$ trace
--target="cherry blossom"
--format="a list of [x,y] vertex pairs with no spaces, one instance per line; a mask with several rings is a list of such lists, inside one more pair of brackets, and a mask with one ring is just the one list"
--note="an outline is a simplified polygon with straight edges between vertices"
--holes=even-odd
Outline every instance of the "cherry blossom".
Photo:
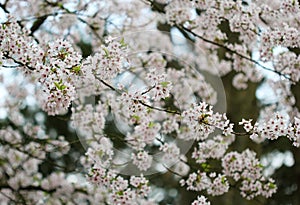
[[[244,199],[253,200],[263,197],[276,199],[275,191],[282,191],[282,183],[277,175],[272,176],[266,175],[260,159],[274,150],[273,145],[287,138],[291,142],[285,146],[293,152],[300,146],[299,82],[300,76],[299,49],[300,45],[299,24],[300,12],[299,1],[291,0],[251,0],[186,0],[96,1],[15,0],[11,1],[1,1],[0,52],[0,145],[0,204],[105,204],[112,205],[127,204],[134,205],[143,204],[148,205],[174,203],[184,204],[189,191],[199,195],[196,199],[189,199],[192,205],[213,203],[217,197],[237,190]],[[273,100],[258,100],[255,92],[265,85],[269,88],[263,93],[272,95]],[[241,105],[236,108],[235,100],[243,102],[247,110]]]
[[209,205],[212,204],[208,201],[207,200],[204,196],[199,196],[198,195],[197,200],[193,201],[192,205]]

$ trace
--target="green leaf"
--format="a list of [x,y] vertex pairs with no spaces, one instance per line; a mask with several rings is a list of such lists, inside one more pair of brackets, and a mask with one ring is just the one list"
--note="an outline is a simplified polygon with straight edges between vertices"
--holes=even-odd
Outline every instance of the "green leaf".
[[56,82],[54,82],[55,86],[59,89],[60,88],[60,84]]
[[224,184],[226,183],[226,177],[224,175],[221,179],[221,183]]
[[202,163],[201,166],[205,172],[208,172],[210,169],[210,165],[206,163]]
[[68,87],[62,84],[62,80],[59,81],[61,82],[54,82],[54,84],[56,87],[56,88],[60,90],[63,90]]
[[109,58],[110,57],[109,52],[107,48],[103,48],[103,49],[105,53],[105,57]]
[[133,115],[132,118],[133,118],[137,121],[141,120],[140,119],[140,117],[136,115]]
[[104,155],[104,153],[101,149],[99,152],[98,150],[98,155],[99,157],[103,157]]
[[169,81],[164,81],[166,82],[162,82],[160,83],[164,88],[168,86],[170,83]]
[[72,71],[73,71],[78,74],[81,70],[81,65],[77,65],[77,66],[72,67]]
[[259,163],[260,164],[255,165],[259,168],[264,168],[264,166],[263,165]]
[[269,188],[273,189],[277,187],[276,186],[275,184],[270,182],[269,184]]
[[155,123],[153,122],[149,122],[148,126],[149,128],[153,128],[155,125]]
[[200,176],[202,175],[197,175],[197,177],[196,181],[199,182],[200,182],[202,177]]
[[234,155],[230,160],[230,162],[232,162],[236,160],[237,159]]
[[128,44],[125,43],[124,38],[123,37],[120,41],[120,43],[122,47],[126,47]]

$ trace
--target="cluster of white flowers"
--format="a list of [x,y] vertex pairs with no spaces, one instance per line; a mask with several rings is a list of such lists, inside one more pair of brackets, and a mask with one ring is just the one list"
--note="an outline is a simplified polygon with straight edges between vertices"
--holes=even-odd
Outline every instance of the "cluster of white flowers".
[[166,75],[165,73],[159,74],[156,71],[156,69],[151,69],[149,73],[147,74],[147,78],[145,79],[149,80],[151,88],[149,93],[152,97],[150,98],[154,100],[154,101],[158,101],[167,97],[169,97],[170,93],[170,91],[172,88],[172,84],[170,81],[166,81]]
[[137,193],[135,194],[142,196],[147,197],[150,191],[149,182],[142,174],[140,177],[135,176],[131,176],[130,179],[130,183],[132,186],[136,188]]
[[187,186],[187,190],[198,191],[200,191],[208,189],[211,185],[211,180],[207,174],[206,172],[200,172],[200,170],[196,171],[198,172],[194,172],[190,174],[189,175],[187,180],[182,179],[180,182],[181,186]]
[[88,162],[85,162],[85,164],[87,164],[90,166],[94,164],[100,165],[103,167],[107,167],[111,165],[111,161],[114,154],[113,148],[113,144],[110,139],[107,138],[102,136],[103,137],[100,137],[99,141],[90,143],[90,147],[87,149],[86,154]]
[[105,125],[105,109],[103,105],[99,102],[99,104],[95,105],[94,109],[92,104],[88,104],[84,106],[80,105],[76,108],[72,107],[72,114],[71,118],[73,126],[79,134],[82,134],[86,136],[86,138],[90,137],[93,135],[102,133]]
[[[78,133],[85,135],[85,142],[89,147],[81,161],[83,166],[90,169],[88,177],[93,187],[68,182],[68,176],[61,171],[63,155],[68,153],[72,145],[63,137],[47,136],[41,127],[25,123],[26,117],[22,114],[24,106],[23,102],[29,94],[19,85],[11,85],[6,88],[10,95],[16,95],[14,100],[5,99],[4,108],[8,110],[7,126],[0,129],[0,178],[4,180],[0,196],[0,204],[19,203],[19,198],[28,204],[80,204],[84,202],[92,204],[142,204],[157,204],[149,199],[150,183],[144,176],[125,177],[117,174],[116,164],[115,139],[126,145],[125,151],[130,152],[130,161],[140,172],[155,171],[161,169],[154,163],[160,162],[188,191],[204,191],[207,195],[218,196],[228,192],[232,181],[240,185],[241,195],[248,200],[258,196],[271,197],[277,188],[273,180],[262,175],[263,168],[254,152],[247,149],[241,153],[227,150],[237,135],[249,135],[252,140],[260,143],[266,139],[275,140],[283,135],[291,140],[294,146],[300,147],[300,124],[299,113],[295,106],[296,100],[291,90],[291,84],[300,81],[300,68],[299,1],[293,0],[258,1],[228,0],[190,0],[126,1],[46,1],[31,0],[27,1],[5,1],[0,6],[5,13],[14,13],[18,21],[8,15],[0,28],[0,66],[21,70],[29,83],[37,83],[35,94],[43,110],[49,115],[59,115],[68,112],[72,102],[83,104],[72,108],[70,120]],[[225,114],[214,112],[212,106],[217,104],[218,97],[215,89],[199,71],[208,71],[218,77],[233,74],[232,85],[239,90],[248,89],[248,82],[261,82],[263,78],[259,72],[257,66],[286,77],[287,81],[273,82],[275,94],[280,95],[289,117],[276,113],[270,118],[259,116],[263,119],[253,124],[252,119],[239,122],[247,133],[233,132],[233,125]],[[182,63],[173,54],[174,46],[177,42],[173,31],[184,33],[186,42],[180,52],[186,62]],[[136,26],[147,28],[159,28],[159,34],[147,36],[144,28],[141,37],[135,34],[125,35]],[[196,141],[190,160],[182,151],[178,140]],[[59,164],[45,176],[43,165],[52,158]],[[115,138],[105,128],[105,122],[116,125],[121,134]],[[132,38],[133,45],[126,44],[124,39],[103,38],[112,34]],[[210,204],[204,196],[199,196],[191,205]],[[130,62],[129,48],[138,56],[137,65]],[[220,163],[219,170],[211,172],[211,161]],[[97,98],[95,105],[83,103],[86,98]],[[260,60],[272,63],[274,70],[260,64]],[[259,61],[253,60],[252,53],[258,49]],[[161,151],[159,161],[151,154]],[[279,46],[284,49],[278,54],[274,51]],[[170,35],[163,34],[162,30],[171,30]],[[85,53],[85,49],[90,45],[91,49]]]
[[222,174],[215,175],[217,174],[213,172],[209,174],[209,176],[208,177],[206,172],[203,172],[197,171],[197,173],[194,172],[190,174],[187,180],[181,180],[180,183],[183,187],[185,185],[187,186],[187,190],[198,191],[206,190],[208,194],[214,196],[223,195],[223,194],[228,192],[229,190],[229,183],[225,175],[220,175]]
[[225,155],[222,159],[222,163],[223,171],[225,175],[231,177],[236,181],[241,180],[241,184],[242,184],[240,188],[242,196],[248,199],[252,199],[257,196],[261,195],[265,197],[269,197],[276,192],[277,188],[272,178],[267,179],[263,176],[262,169],[263,168],[259,161],[256,157],[256,153],[248,149],[247,149],[241,153],[235,152],[230,152]]
[[84,66],[88,67],[85,69],[91,70],[94,75],[99,79],[110,82],[113,79],[119,74],[123,71],[123,64],[125,60],[126,56],[127,46],[124,42],[122,38],[119,43],[116,38],[115,40],[112,38],[108,38],[106,42],[107,46],[103,45],[101,45],[100,50],[95,55],[91,56],[88,57],[84,63]]
[[72,46],[69,42],[62,40],[58,40],[54,42],[49,44],[44,56],[43,63],[37,66],[37,72],[40,73],[41,77],[39,80],[46,96],[46,100],[43,105],[43,109],[48,112],[49,115],[59,114],[67,110],[71,103],[75,98],[76,93],[74,83],[72,79],[74,75],[77,75],[80,68],[81,55],[75,51],[74,51]]
[[[26,194],[24,200],[28,200],[28,203],[37,204],[42,202],[45,203],[52,203],[55,199],[51,195],[55,196],[66,203],[67,201],[71,199],[76,188],[75,185],[69,182],[65,173],[61,171],[54,172],[47,177],[43,177],[39,167],[50,153],[57,153],[55,157],[59,158],[68,152],[70,147],[68,143],[62,136],[57,139],[52,139],[47,136],[42,136],[41,133],[42,127],[34,126],[27,124],[23,127],[23,130],[17,131],[9,127],[0,130],[1,140],[0,138],[1,148],[1,161],[6,163],[1,166],[1,178],[7,181],[7,185],[11,188],[4,189],[2,193],[6,193],[13,199],[18,200],[18,197],[11,191],[15,191],[19,193],[23,192],[28,189],[33,190]],[[27,137],[27,145],[22,145],[24,138],[21,136],[25,134]],[[2,196],[0,200],[2,204],[9,204],[9,202],[5,203]]]
[[161,145],[159,149],[160,150],[164,153],[163,154],[162,161],[166,163],[171,163],[171,164],[176,162],[179,161],[180,157],[180,150],[176,144],[174,143],[166,143],[162,145]]
[[192,204],[190,205],[209,205],[212,204],[208,201],[206,200],[208,199],[203,196],[198,196],[196,200],[192,202]]
[[228,129],[232,130],[231,124],[230,123],[225,114],[214,113],[212,109],[212,106],[210,106],[204,102],[202,102],[198,105],[193,104],[193,107],[188,110],[183,112],[182,115],[183,119],[182,121],[187,124],[187,126],[193,134],[193,139],[198,140],[206,140],[209,135],[210,134],[214,132],[216,128],[222,130],[224,134],[228,134]]
[[130,146],[131,145],[134,149],[140,149],[144,148],[147,144],[152,144],[157,136],[161,127],[159,123],[157,123],[153,122],[146,120],[145,121],[138,125],[134,127],[134,131],[132,133],[128,132],[126,136],[126,140]]
[[132,153],[132,157],[131,157],[133,161],[133,164],[137,166],[139,170],[144,171],[148,170],[151,167],[153,158],[147,151],[139,151],[136,153]]
[[300,79],[300,71],[299,67],[300,63],[300,58],[298,54],[298,57],[295,53],[291,52],[284,52],[280,54],[275,56],[275,61],[274,66],[275,70],[280,71],[289,76],[290,76],[291,80],[292,80],[295,82],[299,81]]
[[284,26],[268,32],[264,32],[262,35],[262,42],[260,50],[260,54],[262,59],[266,61],[268,60],[272,60],[274,58],[273,54],[273,50],[276,46],[289,47],[299,47],[299,42],[300,36],[298,30],[295,28],[287,26],[289,25],[284,25]]
[[192,156],[196,161],[198,164],[204,163],[209,159],[220,159],[223,157],[227,150],[229,146],[234,140],[234,135],[230,135],[226,137],[220,135],[216,135],[213,139],[208,139],[202,142],[198,142],[198,148],[195,147]]
[[148,111],[146,107],[141,104],[144,103],[148,104],[149,100],[147,96],[145,95],[141,95],[141,92],[136,91],[137,92],[124,92],[120,95],[122,96],[117,97],[117,101],[121,103],[118,105],[119,109],[120,110],[116,110],[116,114],[123,116],[127,119],[129,119],[129,122],[133,124],[140,124],[142,120],[147,119],[148,113]]
[[58,40],[47,45],[45,49],[42,48],[34,42],[34,40],[26,36],[28,31],[20,28],[20,26],[14,21],[8,21],[0,28],[1,48],[1,52],[4,53],[7,59],[24,67],[24,72],[30,73],[34,74],[40,83],[45,95],[43,104],[43,108],[50,116],[64,112],[69,106],[72,100],[74,100],[76,94],[74,85],[72,81],[73,75],[77,75],[80,68],[81,55],[74,50],[70,43],[63,40]]
[[166,13],[166,18],[169,24],[172,25],[176,24],[180,25],[184,25],[185,23],[190,24],[193,19],[193,17],[191,13],[192,8],[192,4],[190,1],[186,0],[181,1],[179,0],[173,0],[172,2],[165,7]]
[[113,205],[116,204],[136,205],[147,201],[147,197],[150,191],[149,182],[144,176],[131,176],[129,180],[125,179],[122,177],[109,170],[104,169],[100,167],[99,168],[93,167],[88,175],[91,182],[99,185],[97,186],[103,187],[108,191],[107,195],[106,203]]
[[266,139],[274,140],[278,138],[279,137],[284,136],[291,140],[292,141],[294,146],[299,147],[300,145],[300,133],[299,118],[295,117],[294,116],[294,121],[293,123],[289,123],[288,119],[285,119],[284,116],[279,113],[275,113],[268,121],[258,122],[256,122],[253,126],[251,123],[252,119],[248,120],[243,119],[239,124],[243,126],[246,132],[250,134],[250,138],[258,143],[263,141]]
[[212,185],[207,189],[207,193],[210,195],[215,196],[223,195],[223,194],[228,192],[230,187],[229,183],[225,175],[218,174],[218,176],[216,176],[216,173],[209,174],[211,178],[215,177],[213,181],[212,180]]

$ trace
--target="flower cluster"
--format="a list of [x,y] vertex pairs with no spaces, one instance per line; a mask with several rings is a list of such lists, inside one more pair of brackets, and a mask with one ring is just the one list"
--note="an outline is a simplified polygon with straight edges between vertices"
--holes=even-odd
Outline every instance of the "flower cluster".
[[180,183],[183,187],[185,185],[187,186],[187,190],[198,191],[206,190],[208,194],[213,196],[222,195],[227,192],[229,191],[229,183],[225,175],[220,175],[222,174],[215,175],[217,174],[213,172],[209,174],[209,176],[208,177],[206,172],[203,172],[197,171],[197,173],[194,172],[190,174],[187,180],[181,180]]
[[45,49],[36,44],[33,39],[26,36],[28,31],[24,29],[22,30],[16,22],[12,21],[13,22],[6,22],[0,30],[1,42],[1,52],[5,54],[5,58],[24,67],[24,71],[28,73],[32,73],[38,80],[41,84],[45,96],[42,108],[50,115],[58,114],[64,112],[70,105],[71,101],[75,99],[76,93],[73,78],[74,75],[78,75],[78,71],[80,71],[80,67],[81,55],[75,51],[69,42],[62,40],[57,40],[54,42],[48,43]]
[[159,131],[161,127],[159,123],[156,123],[151,121],[145,120],[145,121],[138,125],[134,127],[134,131],[132,133],[128,132],[125,139],[128,143],[130,145],[135,149],[142,149],[148,144],[152,144],[157,136]]
[[216,173],[213,173],[209,176],[211,177],[215,177],[213,181],[211,186],[207,189],[207,193],[210,195],[215,196],[223,195],[223,194],[228,192],[229,190],[229,183],[225,175],[218,174],[218,176],[214,176],[217,174]]
[[251,139],[257,142],[261,142],[265,140],[266,139],[274,140],[278,138],[278,137],[285,136],[292,141],[294,146],[299,147],[300,145],[300,137],[299,118],[295,117],[294,119],[294,123],[288,123],[288,120],[284,118],[284,116],[279,113],[275,113],[268,121],[264,121],[259,123],[257,121],[253,126],[251,123],[252,120],[244,120],[244,119],[238,124],[243,125],[243,126],[247,133],[249,133]]
[[187,190],[197,191],[201,191],[207,189],[211,186],[211,180],[207,174],[206,172],[200,172],[200,170],[196,171],[198,172],[194,172],[190,174],[189,175],[187,180],[182,179],[180,182],[181,186],[187,185]]
[[227,134],[231,132],[227,130],[232,130],[232,125],[227,118],[225,114],[222,115],[218,113],[214,113],[212,109],[212,106],[210,106],[204,102],[203,102],[198,105],[198,106],[194,104],[193,107],[188,110],[183,112],[182,115],[183,119],[182,121],[187,124],[188,127],[193,134],[193,139],[198,140],[205,140],[209,135],[210,134],[214,132],[216,128],[222,130],[224,134]]
[[225,155],[222,159],[222,163],[223,171],[225,175],[231,177],[236,181],[241,180],[241,184],[242,184],[240,188],[242,196],[250,200],[257,196],[261,195],[265,197],[269,197],[276,192],[277,188],[272,178],[267,179],[263,176],[262,171],[262,166],[259,161],[256,157],[256,153],[248,149],[247,149],[241,153],[235,152],[230,152]]
[[153,157],[151,155],[150,156],[148,152],[144,151],[138,151],[136,154],[134,153],[133,152],[131,157],[133,161],[133,164],[137,166],[139,170],[144,171],[148,170],[151,166],[152,165],[152,161]]
[[166,163],[171,164],[176,163],[180,158],[180,150],[176,144],[174,143],[166,143],[162,145],[161,145],[159,149],[160,150],[163,152],[162,161]]
[[234,135],[230,135],[226,137],[220,135],[216,135],[213,139],[208,139],[202,142],[198,142],[198,148],[195,147],[192,156],[196,161],[198,164],[204,163],[209,159],[220,159],[223,157],[229,146],[234,140]]
[[208,199],[203,196],[198,196],[196,200],[192,202],[192,204],[190,205],[209,205],[212,204],[208,201],[206,200]]
[[[125,168],[144,173],[168,171],[167,178],[170,173],[176,176],[168,179],[187,187],[185,191],[202,192],[211,196],[218,196],[227,193],[232,185],[238,185],[242,197],[249,199],[260,196],[271,197],[277,188],[273,179],[262,176],[263,168],[253,151],[247,149],[237,153],[233,144],[236,135],[246,135],[258,143],[267,139],[274,140],[284,136],[291,140],[294,146],[300,147],[300,116],[297,108],[299,97],[297,92],[300,75],[299,0],[251,0],[180,0],[130,1],[89,0],[81,1],[28,0],[24,1],[7,1],[0,3],[1,10],[5,13],[0,29],[0,68],[16,71],[13,76],[1,80],[1,93],[3,84],[9,96],[0,101],[0,204],[107,204],[154,205],[156,201],[151,200],[150,182],[158,182],[155,178],[147,179],[143,176],[124,176]],[[250,81],[255,84],[266,83],[258,67],[281,76],[269,86],[280,99],[270,107],[275,111],[284,111],[267,113],[268,109],[263,110],[255,123],[255,119],[241,120],[245,133],[233,131],[233,125],[228,118],[236,113],[221,114],[213,111],[213,106],[223,104],[217,94],[225,84],[226,96],[233,97],[228,81],[237,89],[246,92]],[[78,157],[85,169],[91,170],[86,176],[91,183],[87,185],[79,182],[84,177],[75,167]],[[69,120],[79,135],[74,140],[65,122],[56,120]],[[204,196],[199,196],[191,205],[210,204]],[[4,84],[13,77],[15,82],[8,86]],[[67,139],[55,133],[67,132]],[[112,39],[109,35],[127,37]],[[35,105],[40,102],[43,112]],[[46,117],[44,114],[65,116]],[[136,31],[137,27],[141,28],[141,36]],[[89,146],[82,157],[84,151],[85,145]],[[6,115],[2,121],[2,110]],[[259,59],[253,59],[257,52]],[[27,91],[27,84],[33,92]],[[184,41],[179,40],[180,36],[184,36]],[[156,32],[148,31],[156,27]],[[55,123],[61,125],[54,128]],[[256,87],[251,85],[253,92]],[[92,99],[96,99],[93,106]],[[215,80],[221,83],[210,82]]]
[[300,79],[300,68],[299,70],[300,62],[300,57],[295,54],[295,53],[287,51],[286,51],[274,56],[274,62],[275,60],[274,67],[275,69],[283,74],[290,76],[291,80],[295,82],[298,82]]
[[89,56],[84,63],[84,67],[85,65],[89,71],[90,69],[94,75],[99,79],[110,82],[113,79],[119,74],[123,71],[123,64],[125,60],[127,48],[127,46],[122,38],[119,43],[118,41],[112,38],[108,38],[106,42],[108,46],[102,45],[101,44],[100,50],[92,56]]
[[104,128],[105,124],[105,115],[106,115],[104,106],[100,103],[96,105],[94,109],[91,103],[84,106],[81,105],[77,107],[76,108],[72,107],[72,114],[71,118],[73,126],[78,132],[78,134],[82,134],[86,136],[86,138],[91,136],[95,134],[101,134]]
[[151,70],[147,75],[146,81],[147,79],[150,83],[151,88],[150,91],[150,95],[154,97],[151,98],[155,101],[158,101],[167,97],[170,95],[170,90],[172,89],[172,85],[170,81],[166,81],[166,76],[164,73],[160,74],[159,75],[156,71],[156,69],[151,69]]
[[133,124],[140,124],[142,119],[147,119],[148,113],[148,111],[145,106],[141,104],[144,103],[148,104],[149,100],[146,95],[141,95],[141,92],[137,91],[135,92],[124,92],[119,96],[117,97],[117,101],[121,103],[119,105],[118,103],[119,110],[116,110],[116,114],[118,114],[125,117],[127,121],[129,118],[129,122]]
[[[63,203],[67,203],[74,195],[75,189],[83,191],[83,188],[69,182],[65,173],[61,171],[54,172],[45,177],[43,177],[39,167],[41,166],[44,161],[47,161],[50,154],[52,155],[52,159],[61,158],[64,154],[68,153],[70,147],[68,142],[62,137],[58,137],[58,139],[52,139],[43,133],[42,127],[38,126],[34,126],[30,124],[26,124],[17,131],[9,127],[0,130],[1,140],[0,138],[1,148],[1,162],[5,162],[0,168],[1,177],[7,184],[2,193],[6,193],[9,198],[18,201],[20,194],[24,194],[23,199],[32,204],[51,203],[58,203],[57,198]],[[7,202],[4,197],[0,197],[1,204],[10,204],[9,199]],[[24,140],[23,134],[26,136],[26,145],[22,144]],[[25,191],[27,190],[32,190],[29,192]]]
[[166,18],[169,24],[172,25],[176,24],[181,25],[185,24],[186,23],[191,23],[193,19],[191,14],[192,6],[191,2],[186,0],[182,1],[178,0],[173,0],[169,5],[165,7],[166,13]]
[[266,61],[268,60],[272,60],[273,58],[273,49],[278,46],[287,47],[299,47],[299,42],[300,36],[297,29],[289,26],[287,25],[282,26],[284,27],[277,28],[273,30],[268,32],[264,32],[261,38],[262,38],[262,44],[260,50],[260,54],[262,59]]
[[87,156],[88,163],[86,161],[86,165],[87,164],[91,165],[95,163],[97,164],[101,164],[101,166],[106,167],[111,165],[112,158],[114,154],[112,142],[108,138],[101,136],[98,142],[94,142],[90,143],[90,146],[87,150],[85,155]]
[[150,191],[150,187],[148,186],[149,182],[147,179],[142,176],[139,177],[135,176],[131,176],[129,180],[127,180],[111,171],[98,167],[99,168],[93,167],[88,175],[91,182],[96,184],[101,187],[104,187],[107,191],[106,195],[107,199],[105,199],[107,203],[112,205],[117,204],[136,205],[147,199],[147,197]]
[[142,196],[147,197],[150,191],[149,182],[142,174],[140,177],[135,176],[131,176],[130,181],[130,185],[131,185],[136,188],[137,193],[135,194]]
[[43,90],[47,97],[45,103],[44,101],[43,109],[49,113],[47,114],[53,115],[61,113],[67,109],[75,98],[76,93],[73,78],[77,75],[81,67],[80,62],[82,57],[79,53],[75,51],[70,43],[66,41],[62,40],[58,40],[54,42],[49,44],[44,56],[43,63],[37,66],[37,71],[41,76],[39,80],[43,87]]

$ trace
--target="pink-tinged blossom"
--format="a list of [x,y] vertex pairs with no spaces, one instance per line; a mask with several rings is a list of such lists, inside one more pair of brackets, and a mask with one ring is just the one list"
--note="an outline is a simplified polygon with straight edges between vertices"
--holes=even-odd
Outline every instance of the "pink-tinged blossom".
[[198,196],[196,200],[191,203],[191,205],[210,205],[211,204],[208,200],[207,202],[207,198],[203,196]]
[[149,152],[143,151],[139,151],[136,153],[132,153],[132,155],[131,157],[133,161],[131,162],[135,165],[136,165],[139,170],[144,171],[148,170],[151,166],[152,165],[152,161],[153,157],[152,156],[147,153]]
[[164,143],[164,144],[160,146],[159,150],[161,150],[163,154],[162,158],[162,162],[166,164],[168,164],[177,163],[180,159],[180,150],[178,146],[174,143]]
[[131,147],[137,150],[143,148],[147,145],[151,145],[154,141],[158,135],[161,127],[159,123],[153,122],[146,120],[139,125],[135,126],[133,131],[132,133],[128,132],[125,139]]
[[192,13],[191,15],[192,6],[191,2],[186,0],[181,1],[179,0],[174,0],[168,4],[165,9],[166,13],[166,18],[169,24],[172,25],[176,24],[178,25],[182,25],[186,23],[190,23],[188,25],[192,22]]
[[164,73],[161,74],[157,73],[156,69],[154,68],[150,70],[150,71],[147,75],[146,80],[148,80],[150,84],[149,95],[150,95],[152,100],[157,101],[164,99],[167,97],[169,97],[171,89],[172,89],[172,84],[170,81],[166,81],[166,74]]
[[269,197],[277,191],[277,187],[272,178],[267,179],[263,176],[262,171],[262,166],[259,161],[256,157],[256,153],[247,149],[241,153],[233,152],[227,153],[222,160],[223,171],[225,175],[231,177],[236,181],[241,180],[241,184],[240,189],[242,196],[250,200],[257,196]]
[[193,107],[188,110],[187,110],[182,113],[183,121],[183,122],[187,124],[187,126],[194,135],[193,139],[200,140],[205,140],[209,135],[210,134],[214,132],[216,128],[222,130],[226,130],[227,127],[230,126],[229,120],[227,118],[225,114],[222,115],[218,113],[214,113],[212,109],[212,106],[210,106],[204,102],[202,102],[198,105],[194,104]]
[[102,168],[93,167],[88,175],[91,183],[93,183],[100,187],[102,187],[106,192],[104,196],[106,197],[105,201],[110,204],[122,204],[135,205],[140,204],[141,201],[145,202],[148,201],[151,205],[151,201],[145,200],[150,191],[149,182],[144,176],[137,177],[139,176],[131,176],[129,180],[126,179],[114,173],[113,171]]
[[[115,123],[122,133],[122,139],[132,150],[132,161],[140,171],[148,171],[152,164],[152,148],[162,152],[162,161],[179,161],[168,170],[189,190],[202,191],[212,196],[224,194],[229,190],[229,180],[236,182],[243,197],[250,200],[256,197],[271,197],[277,190],[274,180],[263,176],[263,169],[254,152],[247,149],[241,152],[228,151],[229,146],[235,139],[235,135],[249,135],[252,140],[258,142],[286,137],[291,140],[294,146],[300,147],[300,119],[291,85],[300,80],[299,57],[296,50],[300,47],[299,24],[299,1],[293,0],[236,1],[230,0],[219,1],[207,0],[159,0],[151,2],[117,1],[46,1],[30,0],[26,1],[5,1],[1,6],[7,20],[0,26],[0,68],[10,68],[26,77],[24,81],[5,87],[9,96],[2,107],[7,113],[7,119],[0,131],[1,140],[0,159],[0,178],[7,182],[8,189],[1,189],[0,204],[19,203],[19,197],[27,204],[105,204],[152,205],[157,203],[150,199],[150,182],[143,176],[122,177],[114,170],[113,155],[114,146],[105,127],[106,118],[114,117]],[[36,99],[47,115],[60,115],[68,112],[72,102],[81,103],[88,97],[96,97],[100,99],[94,109],[91,105],[73,108],[70,119],[77,129],[83,131],[90,146],[81,161],[85,168],[90,168],[88,178],[93,186],[84,186],[67,181],[68,176],[58,169],[46,176],[40,172],[41,163],[50,156],[61,164],[60,158],[69,152],[71,145],[64,137],[46,133],[41,121],[41,126],[30,125],[36,121],[29,122],[27,113],[32,107],[24,103],[31,94],[21,87],[27,83],[34,86]],[[206,71],[218,77],[234,72],[232,83],[236,89],[246,89],[249,82],[260,83],[263,77],[257,67],[277,73],[281,78],[270,83],[278,101],[271,110],[263,109],[258,121],[242,119],[239,123],[247,133],[236,133],[226,114],[215,113],[210,105],[215,105],[219,99],[215,90],[199,71]],[[192,66],[182,65],[180,61],[167,53],[173,53],[176,42],[173,38],[175,29],[191,40],[191,46],[184,42],[185,49],[180,49],[180,57]],[[180,153],[179,144],[170,141],[173,137],[188,140],[197,140],[192,156],[196,163],[192,165],[190,158]],[[143,90],[133,91],[132,86],[120,83],[123,71],[141,79]],[[122,35],[131,38],[133,43],[127,46],[123,39],[103,38],[109,34]],[[222,163],[220,173],[210,172],[210,159]],[[82,57],[85,52],[79,44],[87,41],[93,55]],[[191,205],[210,204],[204,196],[199,196]],[[141,37],[128,33],[138,27],[143,30]],[[138,56],[134,65],[130,61],[129,49]],[[160,28],[156,35],[147,35],[148,28]],[[274,68],[267,68],[260,65],[260,61],[269,62]],[[171,25],[171,35],[166,35],[160,32]],[[254,61],[251,54],[258,50],[259,62]],[[114,15],[122,16],[121,21],[114,25]],[[280,107],[284,107],[285,115],[276,112]],[[279,53],[275,52],[279,46],[283,49]],[[159,136],[163,141],[157,145]],[[0,79],[1,83],[5,84],[6,79]],[[189,105],[199,101],[204,101],[199,104]],[[214,136],[218,132],[223,134]]]
[[130,185],[131,185],[136,188],[136,194],[140,196],[147,197],[151,190],[149,186],[149,180],[147,180],[142,174],[140,177],[136,176],[131,176],[130,179]]
[[300,145],[300,119],[296,117],[295,116],[294,121],[293,125],[292,123],[289,124],[287,132],[288,134],[288,138],[292,141],[294,146],[299,147]]
[[110,139],[105,137],[101,136],[99,140],[99,141],[90,143],[90,147],[87,150],[85,154],[87,156],[87,160],[88,160],[90,164],[95,164],[93,165],[98,166],[107,167],[111,165],[111,161],[113,158],[114,153],[113,148],[113,144]]
[[189,175],[187,179],[187,180],[182,179],[180,182],[181,186],[187,186],[187,190],[198,191],[200,191],[208,189],[212,184],[211,179],[207,176],[208,175],[204,172],[197,171],[190,174]]
[[232,142],[232,140],[226,138],[230,138],[231,137],[220,136],[222,135],[218,135],[213,138],[214,139],[209,139],[198,143],[198,147],[196,148],[195,146],[194,151],[192,154],[192,158],[194,158],[195,159],[197,163],[202,164],[200,163],[204,163],[209,159],[220,159],[223,157],[229,146]]
[[238,125],[243,125],[243,127],[246,131],[248,134],[253,128],[253,127],[251,123],[252,119],[248,120],[242,119],[242,121],[238,123],[240,124]]
[[207,192],[209,195],[216,196],[223,195],[223,194],[228,192],[230,187],[229,184],[229,183],[225,175],[223,175],[219,174],[216,178],[213,179],[212,184],[207,190]]
[[126,45],[121,43],[116,40],[110,38],[106,41],[107,45],[101,45],[100,49],[95,55],[91,56],[88,57],[84,63],[84,67],[85,65],[89,71],[90,69],[94,75],[99,79],[110,82],[113,79],[119,74],[123,71],[123,63],[125,62],[126,54],[127,56],[126,49]]
[[134,124],[140,124],[142,119],[147,119],[148,111],[147,107],[142,104],[143,103],[149,104],[149,100],[147,96],[140,94],[142,93],[137,91],[133,93],[129,92],[124,92],[119,96],[117,98],[119,108],[116,112],[127,119],[128,120],[129,118],[129,123]]
[[72,114],[71,118],[73,127],[74,127],[79,134],[85,135],[86,138],[91,137],[91,135],[97,134],[101,134],[103,131],[105,124],[105,115],[107,114],[106,109],[106,108],[100,103],[94,106],[92,104],[88,104],[84,106],[77,106],[76,108],[72,108]]
[[252,120],[244,120],[244,119],[238,124],[243,125],[243,126],[247,133],[251,133],[250,138],[256,142],[260,143],[266,139],[273,140],[275,140],[280,137],[286,137],[292,141],[294,146],[299,147],[299,140],[300,142],[299,133],[299,120],[296,116],[294,119],[295,123],[288,123],[288,121],[284,116],[277,112],[277,113],[273,114],[267,121],[261,121],[260,123],[256,122],[253,126],[251,123]]
[[162,125],[162,130],[160,131],[164,134],[167,134],[173,132],[173,131],[178,132],[179,132],[179,124],[178,122],[179,120],[177,116],[170,116],[169,118],[164,121]]

